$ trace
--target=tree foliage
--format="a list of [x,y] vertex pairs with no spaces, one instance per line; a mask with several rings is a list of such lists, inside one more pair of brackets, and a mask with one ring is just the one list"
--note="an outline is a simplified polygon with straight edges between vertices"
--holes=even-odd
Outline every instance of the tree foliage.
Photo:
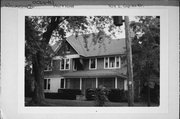
[[140,20],[136,22],[135,21],[131,22],[130,26],[134,32],[135,33],[135,37],[132,40],[132,45],[133,63],[134,67],[133,68],[135,79],[140,79],[140,80],[145,82],[148,81],[151,75],[156,75],[154,76],[159,77],[160,69],[160,61],[159,63],[160,57],[160,22],[158,17],[150,16],[142,16],[136,18]]

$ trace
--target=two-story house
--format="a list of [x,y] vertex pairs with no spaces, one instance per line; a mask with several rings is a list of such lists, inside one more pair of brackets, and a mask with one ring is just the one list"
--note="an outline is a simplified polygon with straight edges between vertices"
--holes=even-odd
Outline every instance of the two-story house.
[[45,92],[58,92],[58,89],[80,89],[84,93],[87,88],[97,88],[102,85],[109,89],[120,89],[127,90],[127,75],[126,77],[127,71],[126,60],[124,59],[126,50],[125,39],[110,39],[107,37],[98,37],[97,34],[91,34],[84,36],[71,36],[67,38],[65,46],[66,50],[63,50],[61,45],[56,44],[53,49],[55,50],[56,54],[51,63],[51,66],[46,68],[45,73],[44,86]]

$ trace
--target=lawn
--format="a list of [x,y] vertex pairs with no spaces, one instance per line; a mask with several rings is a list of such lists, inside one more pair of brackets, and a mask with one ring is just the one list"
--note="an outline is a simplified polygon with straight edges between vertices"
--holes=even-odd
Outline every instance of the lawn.
[[[69,106],[84,107],[93,107],[97,104],[96,103],[95,101],[87,101],[75,100],[71,100],[55,99],[45,99],[46,102],[48,102],[48,106]],[[108,102],[110,101],[106,102],[104,106],[109,107],[124,107],[128,106],[128,103],[126,102]],[[134,103],[134,106],[140,107],[142,106],[144,107],[148,105],[145,103]],[[32,99],[30,98],[25,98],[25,104],[27,107],[27,102],[28,102]],[[158,105],[152,104],[152,106],[156,106]]]

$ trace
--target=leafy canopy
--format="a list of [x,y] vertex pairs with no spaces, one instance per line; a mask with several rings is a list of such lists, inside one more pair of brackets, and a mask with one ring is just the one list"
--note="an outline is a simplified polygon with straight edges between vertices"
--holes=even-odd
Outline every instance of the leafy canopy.
[[133,30],[135,34],[135,36],[132,40],[132,45],[133,63],[134,67],[133,67],[135,78],[136,79],[141,79],[145,81],[149,80],[147,79],[152,75],[156,75],[154,76],[159,77],[160,69],[160,61],[159,63],[160,57],[160,21],[159,17],[151,16],[139,16],[141,17],[137,17],[138,21],[136,23],[135,21],[131,22],[130,26]]

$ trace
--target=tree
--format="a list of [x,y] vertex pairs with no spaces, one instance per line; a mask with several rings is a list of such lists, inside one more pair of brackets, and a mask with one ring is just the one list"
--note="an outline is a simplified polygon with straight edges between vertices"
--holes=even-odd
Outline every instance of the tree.
[[130,26],[135,34],[135,36],[132,40],[132,45],[133,61],[133,65],[134,65],[133,69],[135,76],[135,80],[140,80],[144,85],[146,82],[148,89],[147,87],[148,97],[148,106],[150,106],[150,91],[149,87],[150,77],[153,75],[159,77],[160,69],[160,61],[159,63],[160,55],[160,26],[159,17],[151,16],[142,16],[136,18],[140,20],[138,22],[132,21],[134,22],[131,22]]
[[[107,16],[85,17],[87,16],[34,16],[26,16],[25,19],[25,49],[26,65],[31,65],[32,67],[32,74],[34,78],[35,82],[35,86],[34,93],[32,99],[32,104],[40,105],[44,105],[46,104],[43,89],[44,91],[44,68],[47,66],[54,54],[49,44],[55,41],[62,40],[62,42],[61,47],[65,42],[67,33],[75,33],[75,35],[90,33],[93,31],[93,27],[95,26],[97,31],[98,31],[98,37],[103,32],[104,34],[104,30],[107,26],[109,30],[109,33],[114,35],[117,31],[113,30],[117,27],[113,26],[111,17]],[[97,44],[97,40],[101,40],[98,38],[93,42]]]
[[[69,26],[67,27],[70,27],[77,28],[82,26],[85,25],[84,17],[74,17],[77,19],[73,19],[73,17],[66,17],[54,16],[46,17],[41,16],[37,17],[25,17],[25,52],[26,60],[30,62],[31,62],[32,66],[33,75],[35,80],[35,86],[34,93],[32,98],[32,102],[36,104],[45,104],[44,97],[44,82],[44,69],[47,63],[47,59],[51,58],[53,54],[52,54],[51,50],[52,51],[49,45],[49,42],[53,34],[57,35],[54,37],[60,37],[61,39],[65,39],[65,28],[64,30],[61,26],[60,28],[60,24],[66,20],[67,21],[72,21],[68,24]],[[81,21],[82,22],[77,22],[77,21]]]

